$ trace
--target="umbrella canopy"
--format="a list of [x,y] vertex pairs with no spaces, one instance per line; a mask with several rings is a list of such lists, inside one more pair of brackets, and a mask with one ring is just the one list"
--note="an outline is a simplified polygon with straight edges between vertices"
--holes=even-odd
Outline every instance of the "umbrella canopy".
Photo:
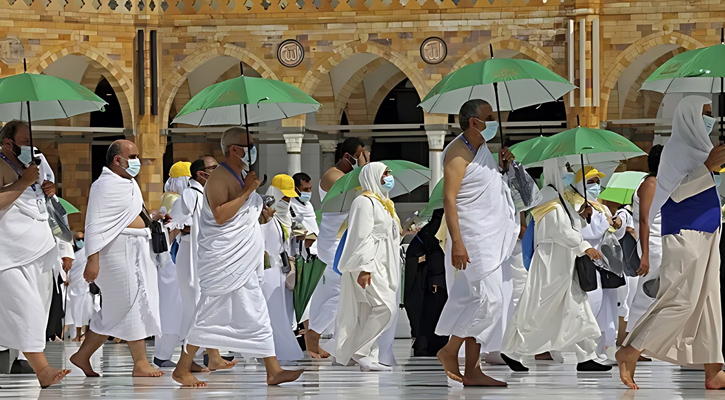
[[614,173],[608,183],[605,190],[602,191],[599,196],[599,200],[606,200],[621,204],[631,204],[634,193],[642,180],[647,174],[646,172],[632,171],[627,171],[620,173]]
[[[443,78],[428,94],[419,105],[428,113],[458,114],[462,105],[467,101],[473,99],[482,99],[491,104],[495,111],[510,111],[533,105],[555,101],[563,95],[577,87],[545,67],[533,61],[521,59],[493,58],[462,67]],[[499,83],[499,108],[496,108],[496,96],[494,90],[494,83]]]
[[432,217],[435,210],[438,209],[443,208],[443,194],[444,180],[445,179],[441,178],[434,188],[429,197],[428,205],[418,214],[419,218],[424,219],[428,219]]
[[[107,103],[90,90],[79,84],[69,80],[48,75],[22,73],[0,79],[0,121],[9,121],[13,120],[32,121],[67,118],[88,112],[101,111]],[[30,119],[28,115],[28,101],[30,108]]]
[[[294,116],[318,111],[320,104],[310,96],[303,91],[291,84],[277,80],[243,76],[211,85],[204,89],[192,98],[177,115],[172,122],[200,126],[225,125],[244,125],[288,118]],[[247,114],[243,108],[247,105]]]
[[[379,161],[386,165],[391,172],[395,180],[395,185],[388,195],[392,198],[412,192],[415,189],[430,181],[431,176],[430,169],[412,162],[400,160],[389,160],[387,161]],[[349,210],[353,201],[361,191],[359,179],[361,168],[356,168],[338,180],[328,192],[323,201],[321,207],[322,213],[333,212],[343,212]]]
[[80,210],[78,209],[66,200],[59,197],[57,197],[57,198],[59,202],[63,207],[65,211],[68,215],[76,213],[80,213]]
[[723,89],[721,78],[725,77],[725,64],[723,60],[725,56],[725,44],[718,44],[713,46],[692,50],[676,55],[662,65],[649,76],[642,85],[641,90],[648,90],[663,93],[721,93]]
[[617,133],[605,130],[581,127],[577,127],[549,137],[548,144],[544,147],[535,147],[520,162],[527,167],[542,167],[545,159],[559,158],[562,165],[566,163],[574,164],[581,163],[580,155],[584,155],[586,164],[610,161],[617,161],[647,155],[640,148],[626,138]]
[[318,283],[324,272],[326,265],[316,258],[309,259],[305,260],[302,256],[298,255],[295,259],[295,287],[293,293],[293,304],[297,323],[300,323],[304,312]]

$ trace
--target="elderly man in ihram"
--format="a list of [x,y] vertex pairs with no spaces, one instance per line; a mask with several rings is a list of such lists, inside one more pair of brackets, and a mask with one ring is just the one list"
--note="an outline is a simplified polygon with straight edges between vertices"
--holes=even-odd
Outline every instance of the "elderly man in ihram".
[[164,374],[150,365],[146,356],[145,338],[160,334],[158,287],[156,267],[151,257],[150,233],[148,227],[152,221],[145,208],[140,187],[134,179],[141,167],[138,149],[132,141],[118,140],[109,145],[106,157],[106,164],[100,177],[92,184],[86,217],[85,242],[87,261],[84,277],[87,281],[96,283],[102,292],[103,304],[101,311],[93,316],[86,338],[77,353],[69,359],[88,376],[100,376],[91,368],[90,357],[110,336],[127,341],[134,363],[133,376],[146,377],[158,377]]
[[197,309],[195,321],[187,337],[187,343],[173,375],[174,380],[188,387],[203,387],[207,384],[198,380],[190,373],[193,357],[199,347],[228,349],[249,357],[264,358],[267,375],[267,384],[273,385],[296,380],[303,371],[286,371],[280,367],[275,356],[273,334],[266,302],[260,284],[264,271],[264,246],[261,229],[258,219],[263,208],[263,198],[255,192],[260,183],[254,172],[247,172],[256,159],[256,148],[252,147],[243,129],[231,128],[222,135],[221,143],[225,159],[209,178],[204,191],[204,202],[199,221],[199,259],[197,264],[201,291],[201,296]]

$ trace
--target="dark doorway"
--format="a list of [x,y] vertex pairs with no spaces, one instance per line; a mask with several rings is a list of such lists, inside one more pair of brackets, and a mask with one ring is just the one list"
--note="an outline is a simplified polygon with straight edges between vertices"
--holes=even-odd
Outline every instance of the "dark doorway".
[[374,124],[401,124],[424,123],[423,110],[418,105],[420,102],[420,98],[409,79],[404,79],[390,91],[381,104],[375,117]]
[[[91,113],[90,120],[90,127],[100,127],[123,128],[123,117],[120,105],[117,97],[113,89],[106,79],[102,77],[95,90],[95,94],[100,97],[108,103],[105,107],[105,111],[99,111]],[[113,140],[126,139],[122,134],[117,136],[104,136],[94,137],[91,148],[92,166],[92,180],[94,181],[99,177],[102,172],[103,168],[106,164],[105,159],[108,147]]]

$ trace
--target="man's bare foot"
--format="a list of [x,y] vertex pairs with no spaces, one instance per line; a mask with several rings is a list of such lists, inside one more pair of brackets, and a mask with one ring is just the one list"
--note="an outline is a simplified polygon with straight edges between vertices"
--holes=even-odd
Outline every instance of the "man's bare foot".
[[725,389],[725,372],[721,371],[716,374],[714,378],[709,380],[705,382],[705,388],[709,390],[716,390]]
[[637,360],[639,359],[640,353],[635,349],[630,346],[622,348],[616,352],[615,357],[619,366],[620,378],[623,383],[631,389],[638,389],[638,385],[634,382],[634,376]]
[[463,378],[459,367],[458,360],[458,356],[457,352],[452,354],[445,346],[437,352],[437,357],[441,363],[448,377],[449,378],[457,382],[463,382]]
[[320,334],[312,330],[307,330],[304,336],[305,343],[308,353],[312,359],[330,358],[330,354],[324,350],[319,346]]
[[209,359],[208,370],[211,371],[230,369],[234,367],[238,362],[237,358],[231,361],[228,361],[220,357],[210,357]]
[[69,359],[71,363],[82,370],[86,377],[99,377],[100,375],[93,370],[89,359],[80,357],[78,353],[74,353]]
[[135,363],[134,368],[132,374],[133,377],[161,377],[165,373],[157,369],[150,365],[150,364],[147,360],[143,360]]
[[267,379],[267,385],[276,385],[287,382],[291,382],[297,380],[305,370],[283,370],[275,375],[270,375],[268,372]]
[[479,368],[475,368],[472,372],[468,372],[463,376],[462,380],[463,386],[507,386],[506,382],[499,381],[488,376],[483,373]]
[[59,369],[46,366],[45,368],[36,374],[38,380],[40,384],[41,388],[46,388],[50,386],[58,383],[67,375],[72,371],[65,369]]
[[543,353],[535,355],[535,360],[553,360],[553,358],[550,353],[551,352],[547,352]]
[[198,364],[194,362],[192,362],[191,368],[191,372],[210,372],[210,370],[208,368]]
[[201,388],[207,386],[207,382],[198,380],[188,371],[183,371],[177,368],[172,372],[172,377],[176,382],[180,383],[183,387],[194,388]]

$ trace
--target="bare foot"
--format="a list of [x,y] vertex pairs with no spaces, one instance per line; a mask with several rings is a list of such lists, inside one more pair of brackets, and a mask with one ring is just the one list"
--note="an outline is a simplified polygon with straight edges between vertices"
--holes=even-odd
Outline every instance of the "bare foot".
[[176,382],[180,383],[183,387],[194,388],[199,388],[207,386],[207,382],[198,380],[188,371],[181,371],[177,368],[172,372],[172,377]]
[[135,364],[132,374],[133,377],[161,377],[165,373],[150,365],[150,363],[146,360],[142,360]]
[[549,351],[544,353],[538,354],[535,356],[535,360],[553,360],[553,358]]
[[191,368],[191,372],[210,372],[210,370],[206,367],[200,365],[194,362],[192,362]]
[[220,357],[210,357],[209,359],[208,370],[211,371],[230,369],[234,367],[238,362],[237,358],[231,361],[228,361]]
[[321,347],[319,347],[319,354],[320,358],[321,358],[325,359],[330,357],[331,355]]
[[275,375],[270,375],[268,372],[267,379],[267,385],[276,385],[287,382],[291,382],[297,380],[305,370],[283,370]]
[[79,342],[81,341],[79,337],[76,337],[71,340],[73,342]]
[[42,370],[36,374],[39,382],[42,388],[46,388],[52,385],[60,382],[64,377],[70,373],[70,370],[66,369],[58,369],[47,366]]
[[443,347],[442,349],[438,351],[437,356],[443,367],[448,377],[449,378],[457,382],[463,382],[462,374],[461,374],[458,362],[458,358],[457,353],[451,354],[447,348]]
[[637,360],[639,359],[640,353],[635,349],[630,346],[622,348],[616,352],[615,357],[619,365],[620,378],[623,383],[631,389],[638,389],[638,385],[634,382],[634,376]]
[[725,372],[721,371],[719,372],[718,372],[714,378],[706,382],[705,385],[706,389],[711,390],[716,390],[725,389]]
[[507,386],[506,382],[499,381],[488,376],[483,373],[479,368],[475,368],[473,371],[465,374],[462,379],[463,386],[503,386]]
[[93,370],[89,359],[82,358],[76,353],[69,358],[71,363],[82,370],[84,374],[88,377],[100,377],[100,375]]
[[314,359],[329,358],[330,354],[324,350],[319,346],[320,336],[317,332],[311,330],[307,330],[304,336],[306,348],[311,358]]

